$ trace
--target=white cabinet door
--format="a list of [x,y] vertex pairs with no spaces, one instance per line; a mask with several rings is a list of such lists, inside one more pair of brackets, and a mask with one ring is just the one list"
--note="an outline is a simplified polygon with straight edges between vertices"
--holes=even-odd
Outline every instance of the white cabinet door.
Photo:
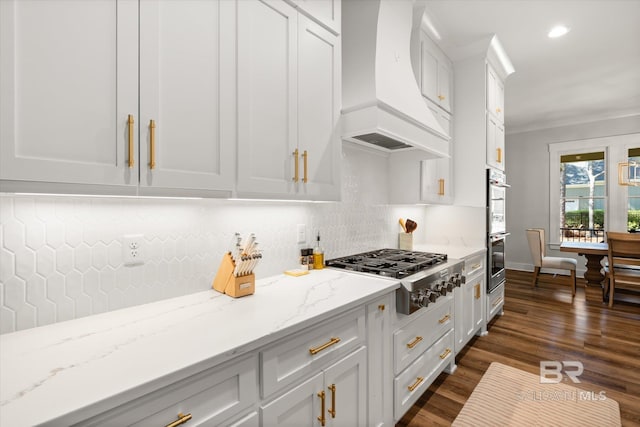
[[487,135],[487,164],[492,167],[502,170],[505,168],[505,139],[504,126],[498,122],[496,118],[489,114],[487,117],[487,129],[486,127]]
[[[266,426],[315,427],[320,425],[318,418],[321,416],[322,397],[318,394],[323,391],[323,373],[319,373],[300,385],[292,389],[268,404],[261,407],[262,425]],[[326,392],[324,396],[326,412]]]
[[238,192],[243,195],[286,195],[294,191],[297,184],[293,181],[295,173],[294,151],[297,147],[297,15],[295,8],[281,0],[245,0],[237,2],[238,17],[237,21],[238,89]]
[[449,60],[437,45],[423,32],[421,32],[421,57],[420,84],[423,96],[427,98],[449,113],[452,111],[452,86],[453,76],[452,65]]
[[452,98],[451,82],[453,81],[452,74],[452,69],[445,61],[441,61],[438,65],[438,100],[440,101],[440,105],[446,112],[451,112],[452,108],[451,106]]
[[438,159],[431,159],[422,161],[422,171],[421,200],[428,203],[451,204],[453,201],[453,188],[451,168],[451,158],[440,158]]
[[483,305],[485,300],[484,296],[485,294],[486,286],[483,278],[480,278],[475,281],[474,287],[472,317],[473,328],[471,334],[475,333],[484,323],[484,316]]
[[[137,0],[64,1],[60,0],[40,1],[1,0],[0,5],[0,174],[0,179],[86,184],[128,185],[136,186],[138,182],[136,130],[138,105],[138,4]],[[134,168],[129,168],[129,139],[128,114],[134,118],[133,138]]]
[[331,30],[335,34],[339,34],[341,30],[341,0],[294,0],[294,2],[298,8]]
[[391,327],[391,313],[394,309],[395,292],[380,298],[367,306],[367,319],[368,379],[368,400],[369,404],[368,425],[378,427],[389,426],[393,425],[393,391],[392,387],[393,379],[392,371],[393,359],[393,354],[391,338],[392,334]]
[[339,38],[301,14],[298,23],[298,35],[298,148],[301,159],[301,181],[300,192],[307,198],[329,200],[339,200],[340,188],[340,134],[338,126],[340,114],[341,97],[340,76],[341,47]]
[[325,415],[328,426],[339,426],[350,427],[367,425],[367,350],[364,346],[360,349],[328,368],[325,372],[325,388],[326,404]]
[[421,44],[421,86],[423,95],[438,104],[438,61],[434,53],[429,48],[429,44],[423,40]]
[[231,190],[235,181],[235,56],[233,39],[235,32],[235,4],[228,0],[204,2],[199,0],[140,1],[140,185],[142,189],[146,187]]
[[499,76],[491,66],[487,64],[487,111],[496,118],[499,123],[504,123],[504,85]]

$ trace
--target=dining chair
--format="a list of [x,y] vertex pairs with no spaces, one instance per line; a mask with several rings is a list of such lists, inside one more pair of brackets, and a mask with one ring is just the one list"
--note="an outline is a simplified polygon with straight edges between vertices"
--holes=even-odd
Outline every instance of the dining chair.
[[575,259],[566,257],[556,257],[546,256],[545,243],[545,233],[544,229],[538,228],[526,229],[527,238],[534,265],[533,281],[532,286],[536,286],[541,268],[549,268],[563,270],[568,270],[570,274],[572,290],[572,296],[575,296],[576,290],[576,276],[577,262]]
[[605,295],[609,292],[609,307],[613,307],[614,294],[616,288],[635,289],[640,289],[640,234],[635,234],[619,232],[607,232],[608,254],[608,263],[604,266],[605,276]]

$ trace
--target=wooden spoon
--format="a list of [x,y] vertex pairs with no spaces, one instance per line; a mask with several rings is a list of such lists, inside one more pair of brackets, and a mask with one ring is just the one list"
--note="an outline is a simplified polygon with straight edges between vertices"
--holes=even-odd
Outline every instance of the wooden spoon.
[[407,228],[405,224],[405,222],[401,217],[399,220],[399,224],[400,224],[404,232],[407,233]]
[[412,233],[417,227],[417,223],[414,221],[410,219],[407,219],[406,222],[406,232],[408,233]]

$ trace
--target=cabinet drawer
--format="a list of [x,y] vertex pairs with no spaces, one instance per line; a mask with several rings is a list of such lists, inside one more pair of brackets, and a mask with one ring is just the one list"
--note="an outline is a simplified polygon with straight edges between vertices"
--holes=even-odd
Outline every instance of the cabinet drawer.
[[486,254],[482,253],[484,254],[477,255],[465,260],[464,271],[464,276],[468,279],[484,270],[484,266]]
[[453,331],[449,331],[446,335],[441,338],[425,352],[399,376],[394,379],[394,413],[396,421],[400,419],[413,404],[426,390],[429,386],[452,360],[454,357],[454,335]]
[[406,368],[410,364],[423,352],[433,344],[436,340],[453,327],[453,299],[449,296],[439,299],[436,304],[426,309],[425,313],[398,330],[394,334],[394,372],[396,375]]
[[488,313],[487,322],[492,319],[495,315],[503,310],[504,302],[504,287],[504,283],[501,284],[489,294],[487,298],[487,308],[486,312]]
[[166,425],[178,419],[178,414],[192,414],[188,425],[216,425],[248,408],[257,402],[257,359],[255,355],[238,362],[229,363],[199,373],[135,400],[125,405],[81,423],[79,425],[114,425],[153,426]]
[[318,371],[333,361],[365,343],[365,310],[363,306],[323,325],[313,327],[279,341],[261,352],[261,373],[262,397],[266,397],[278,390]]

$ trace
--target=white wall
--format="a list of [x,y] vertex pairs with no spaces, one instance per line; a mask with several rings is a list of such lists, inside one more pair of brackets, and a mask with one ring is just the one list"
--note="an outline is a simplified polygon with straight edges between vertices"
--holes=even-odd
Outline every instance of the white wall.
[[[258,280],[297,266],[300,247],[312,247],[314,231],[320,230],[326,257],[331,258],[384,247],[397,247],[398,220],[399,216],[415,218],[420,224],[425,207],[386,205],[387,183],[387,158],[346,143],[343,152],[343,202],[337,203],[260,202],[256,201],[112,198],[69,196],[45,196],[0,194],[0,334],[209,289],[222,256],[231,246],[234,232],[256,234],[265,258],[256,271]],[[143,233],[147,262],[140,266],[123,266],[121,235]],[[296,224],[306,224],[308,245],[299,245],[296,241]],[[416,242],[421,243],[420,235],[416,235]]]
[[[513,134],[506,134],[506,170],[507,178],[512,187],[508,192],[507,209],[507,228],[511,235],[506,244],[507,268],[533,270],[530,254],[526,240],[525,229],[535,227],[542,227],[549,231],[549,159],[548,144],[552,143],[627,134],[640,132],[640,116],[629,117]],[[580,271],[584,272],[584,258],[579,256],[578,264]],[[549,256],[570,256],[570,254],[550,251]]]

